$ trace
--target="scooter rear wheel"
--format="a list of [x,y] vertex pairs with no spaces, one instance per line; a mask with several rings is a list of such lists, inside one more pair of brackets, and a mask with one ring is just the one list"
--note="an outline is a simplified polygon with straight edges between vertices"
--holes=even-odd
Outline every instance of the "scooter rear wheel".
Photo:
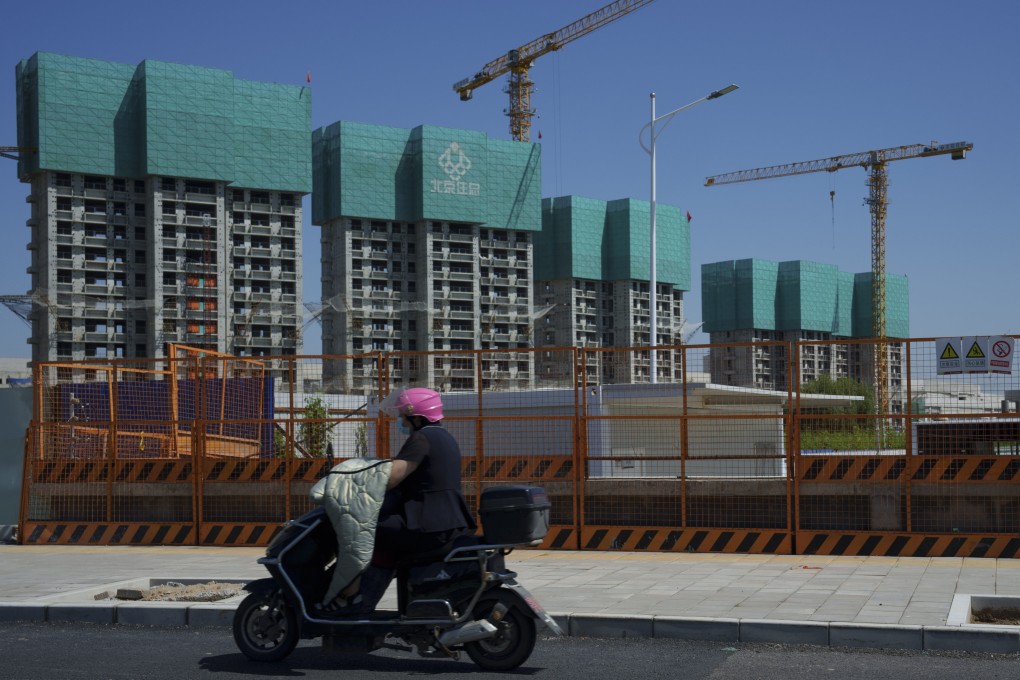
[[[511,606],[500,621],[494,623],[499,630],[495,637],[468,643],[463,646],[469,657],[482,669],[494,671],[507,671],[518,667],[530,657],[536,643],[537,633],[535,620],[516,606]],[[486,617],[492,610],[497,601],[487,600],[479,603],[475,609],[476,618]]]
[[239,650],[252,661],[266,662],[280,661],[291,653],[299,641],[299,632],[295,612],[288,606],[279,590],[262,593],[253,593],[245,598],[237,608],[233,621],[233,635]]

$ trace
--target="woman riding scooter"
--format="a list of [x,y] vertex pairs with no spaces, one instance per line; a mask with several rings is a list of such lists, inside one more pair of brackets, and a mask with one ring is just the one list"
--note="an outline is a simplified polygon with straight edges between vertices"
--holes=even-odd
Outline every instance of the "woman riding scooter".
[[399,419],[399,427],[409,435],[392,464],[386,494],[376,527],[374,551],[371,564],[344,594],[347,603],[323,606],[322,614],[333,617],[372,612],[382,597],[399,563],[407,558],[441,549],[463,534],[475,532],[476,524],[461,492],[461,453],[455,438],[442,427],[443,409],[440,393],[427,388],[413,387],[395,391],[380,404],[380,411]]

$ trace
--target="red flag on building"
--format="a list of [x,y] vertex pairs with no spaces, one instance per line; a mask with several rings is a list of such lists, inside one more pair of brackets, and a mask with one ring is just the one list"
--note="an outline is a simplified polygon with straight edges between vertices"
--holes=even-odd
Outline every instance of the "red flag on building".
[[541,131],[538,131],[537,137],[540,141],[542,139],[542,135]]
[[691,213],[688,211],[687,210],[686,217],[687,220],[690,224],[690,222],[692,218]]
[[310,84],[311,80],[310,71],[308,71],[307,74],[306,78],[306,82]]

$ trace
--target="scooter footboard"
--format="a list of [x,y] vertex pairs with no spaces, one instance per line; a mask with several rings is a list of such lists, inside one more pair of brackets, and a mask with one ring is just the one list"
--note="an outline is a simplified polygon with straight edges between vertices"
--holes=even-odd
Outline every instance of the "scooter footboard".
[[279,589],[279,586],[275,579],[271,578],[263,578],[245,583],[242,588],[245,591],[251,593],[267,593]]

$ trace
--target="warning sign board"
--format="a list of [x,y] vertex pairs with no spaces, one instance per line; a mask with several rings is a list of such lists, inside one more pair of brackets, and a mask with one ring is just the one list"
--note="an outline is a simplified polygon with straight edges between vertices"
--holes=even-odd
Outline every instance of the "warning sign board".
[[937,375],[960,373],[986,373],[990,372],[1011,375],[1013,354],[1015,350],[1015,339],[1005,336],[970,336],[955,338],[940,338],[936,340]]
[[960,338],[941,338],[936,341],[937,371],[937,375],[961,373],[963,369],[960,349],[961,345]]
[[986,373],[989,371],[988,348],[988,336],[963,337],[961,343],[961,348],[963,352],[963,363],[964,371],[968,373]]
[[1014,338],[999,336],[991,336],[989,339],[989,371],[996,373],[1011,374],[1011,368],[1015,345]]

